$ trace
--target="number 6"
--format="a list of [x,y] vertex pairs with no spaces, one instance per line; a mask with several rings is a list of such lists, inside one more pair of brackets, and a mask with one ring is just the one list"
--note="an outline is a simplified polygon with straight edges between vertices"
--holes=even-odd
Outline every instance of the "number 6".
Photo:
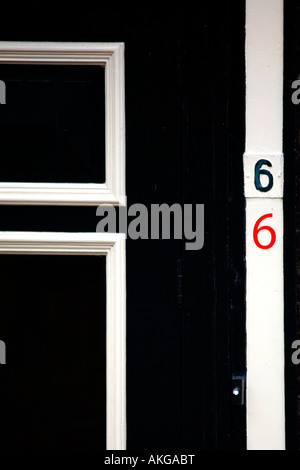
[[[272,167],[272,163],[270,161],[266,160],[259,160],[256,165],[255,168],[255,185],[256,189],[262,192],[269,192],[273,187],[274,183],[273,176],[270,172],[270,171],[262,169],[260,168],[264,165],[266,165],[271,168]],[[261,181],[260,179],[261,175],[265,175],[269,178],[269,182],[267,186],[262,186]]]
[[[263,216],[256,222],[256,223],[254,227],[253,234],[254,241],[257,247],[264,250],[270,249],[275,245],[276,239],[276,235],[275,231],[272,227],[268,226],[263,226],[259,228],[260,223],[264,220],[268,218],[272,218],[274,214],[267,214]],[[258,234],[264,230],[268,230],[271,235],[271,241],[268,246],[267,244],[266,246],[261,244],[258,239]]]

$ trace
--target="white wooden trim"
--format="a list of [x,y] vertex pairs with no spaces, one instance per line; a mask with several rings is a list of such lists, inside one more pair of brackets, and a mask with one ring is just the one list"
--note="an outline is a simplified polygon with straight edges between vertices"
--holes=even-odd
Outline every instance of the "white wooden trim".
[[107,326],[106,340],[107,364],[107,450],[126,450],[126,306],[125,265],[125,236],[121,234],[79,233],[26,232],[0,232],[0,254],[75,255],[106,256],[107,300],[106,322]]
[[[284,381],[284,297],[283,274],[283,180],[282,157],[283,101],[283,0],[246,0],[246,154],[244,159],[246,208],[246,240],[247,292],[246,296],[247,332],[247,446],[249,450],[285,450],[285,404]],[[269,160],[272,164],[272,173],[274,177],[274,187],[270,193],[261,193],[254,188],[253,162],[261,159]],[[267,213],[273,215],[261,225],[267,225],[276,230],[276,243],[270,250],[262,250],[255,245],[253,237],[253,228],[259,218]]]
[[105,154],[106,172],[106,179],[105,184],[74,184],[18,183],[14,182],[0,183],[0,204],[67,205],[96,205],[105,204],[124,205],[125,191],[125,110],[124,83],[125,79],[124,66],[124,43],[81,43],[39,42],[0,42],[0,64],[51,64],[105,66],[105,128],[106,150]]

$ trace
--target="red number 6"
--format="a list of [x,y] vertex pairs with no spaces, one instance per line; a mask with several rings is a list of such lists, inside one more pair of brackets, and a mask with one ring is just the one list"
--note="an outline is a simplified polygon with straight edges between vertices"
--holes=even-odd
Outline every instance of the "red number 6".
[[[267,214],[259,218],[254,227],[253,234],[254,241],[257,247],[264,250],[270,249],[275,245],[276,239],[276,235],[275,231],[272,227],[268,226],[263,226],[259,228],[260,223],[264,220],[268,218],[272,218],[274,214]],[[259,242],[258,238],[258,234],[263,230],[267,230],[271,235],[271,242],[267,245],[263,245]]]

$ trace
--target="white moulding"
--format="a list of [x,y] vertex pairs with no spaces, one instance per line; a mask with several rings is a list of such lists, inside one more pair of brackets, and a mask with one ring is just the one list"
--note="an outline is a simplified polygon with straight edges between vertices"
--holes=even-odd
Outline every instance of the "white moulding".
[[[285,450],[285,444],[284,341],[284,291],[283,262],[283,172],[282,145],[283,115],[283,0],[246,0],[246,140],[244,164],[246,207],[246,255],[247,285],[246,301],[247,333],[247,450]],[[272,174],[274,184],[270,190],[265,192],[257,190],[254,177],[254,167],[259,160],[268,160],[273,167],[265,166],[261,167]],[[259,220],[265,215],[270,216],[260,226],[261,230],[259,234],[260,243],[267,246],[270,239],[270,228],[276,233],[276,242],[271,249],[262,249],[256,243],[254,237],[254,228]],[[268,186],[268,174],[261,173],[262,187]]]
[[101,204],[124,205],[125,193],[125,101],[124,84],[125,80],[124,65],[124,43],[81,43],[39,42],[0,42],[0,64],[40,64],[80,65],[101,66],[105,67],[105,137],[106,147],[105,154],[106,180],[104,184],[34,183],[0,182],[0,203],[4,204],[39,205],[61,205],[96,206]]
[[107,402],[107,420],[106,424],[107,438],[107,450],[126,450],[126,444],[126,279],[125,256],[125,235],[120,234],[80,233],[25,232],[24,232],[0,232],[0,255],[77,255],[106,256],[106,286],[107,294],[106,323],[107,327],[106,334],[107,375],[106,380]]

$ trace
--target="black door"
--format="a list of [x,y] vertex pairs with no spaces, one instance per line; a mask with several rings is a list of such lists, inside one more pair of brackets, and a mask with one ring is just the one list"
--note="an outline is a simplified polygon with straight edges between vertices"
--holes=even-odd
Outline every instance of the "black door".
[[[201,4],[200,8],[181,6],[157,9],[151,4],[138,4],[130,9],[125,4],[119,7],[103,5],[96,13],[90,8],[65,15],[50,11],[45,25],[43,17],[31,23],[14,25],[13,30],[1,32],[1,40],[26,41],[125,42],[126,122],[126,189],[129,206],[138,202],[149,208],[153,204],[205,204],[205,233],[204,248],[196,251],[186,251],[185,240],[127,240],[127,450],[244,449],[246,444],[245,406],[234,404],[232,398],[232,376],[245,374],[245,286],[244,241],[245,236],[242,157],[244,149],[244,2],[224,1],[217,9],[209,3]],[[0,230],[20,231],[95,232],[98,220],[95,207],[32,207],[0,206]],[[45,391],[42,411],[52,425],[50,437],[46,432],[38,441],[34,435],[24,439],[21,432],[16,442],[14,433],[2,435],[3,448],[54,448],[78,448],[78,441],[85,448],[101,449],[103,429],[99,428],[103,411],[96,403],[88,409],[82,405],[82,414],[95,416],[94,424],[84,422],[79,433],[71,427],[70,413],[60,404],[65,427],[64,437],[55,431]],[[16,382],[4,390],[14,389],[14,399],[10,402],[8,390],[4,395],[14,413],[14,423],[31,417],[30,405],[40,417],[33,400],[26,401],[28,408],[24,416],[22,406],[12,406],[22,391]],[[17,367],[21,348],[1,372],[1,380],[8,384],[7,369]],[[84,327],[92,345],[97,342],[95,335],[103,330],[92,316],[94,328]],[[54,334],[63,335],[65,326],[51,322],[48,316],[41,327],[46,331],[50,325]],[[73,359],[71,339],[69,350],[61,350],[67,364]],[[85,359],[90,374],[94,374],[96,366],[88,355]],[[34,348],[47,347],[37,340],[38,331],[33,331]],[[13,270],[7,260],[2,262],[3,282],[7,270]],[[0,178],[8,178],[7,162],[3,161]],[[105,394],[99,383],[93,385],[93,395]],[[87,396],[79,391],[72,398],[83,403]],[[34,397],[36,381],[32,379],[27,392]],[[62,386],[72,388],[72,377],[65,377]],[[3,330],[8,321],[7,308],[2,315]],[[86,380],[90,380],[83,363],[81,372]],[[47,168],[35,168],[35,178],[40,171],[47,174]],[[97,301],[97,296],[89,304],[92,311]],[[62,264],[62,268],[72,272],[73,267]],[[89,354],[101,353],[92,346]],[[30,309],[24,303],[24,309],[30,317]],[[62,371],[55,378],[60,383]],[[39,268],[32,264],[31,269],[35,271]],[[99,373],[106,374],[101,365]]]

